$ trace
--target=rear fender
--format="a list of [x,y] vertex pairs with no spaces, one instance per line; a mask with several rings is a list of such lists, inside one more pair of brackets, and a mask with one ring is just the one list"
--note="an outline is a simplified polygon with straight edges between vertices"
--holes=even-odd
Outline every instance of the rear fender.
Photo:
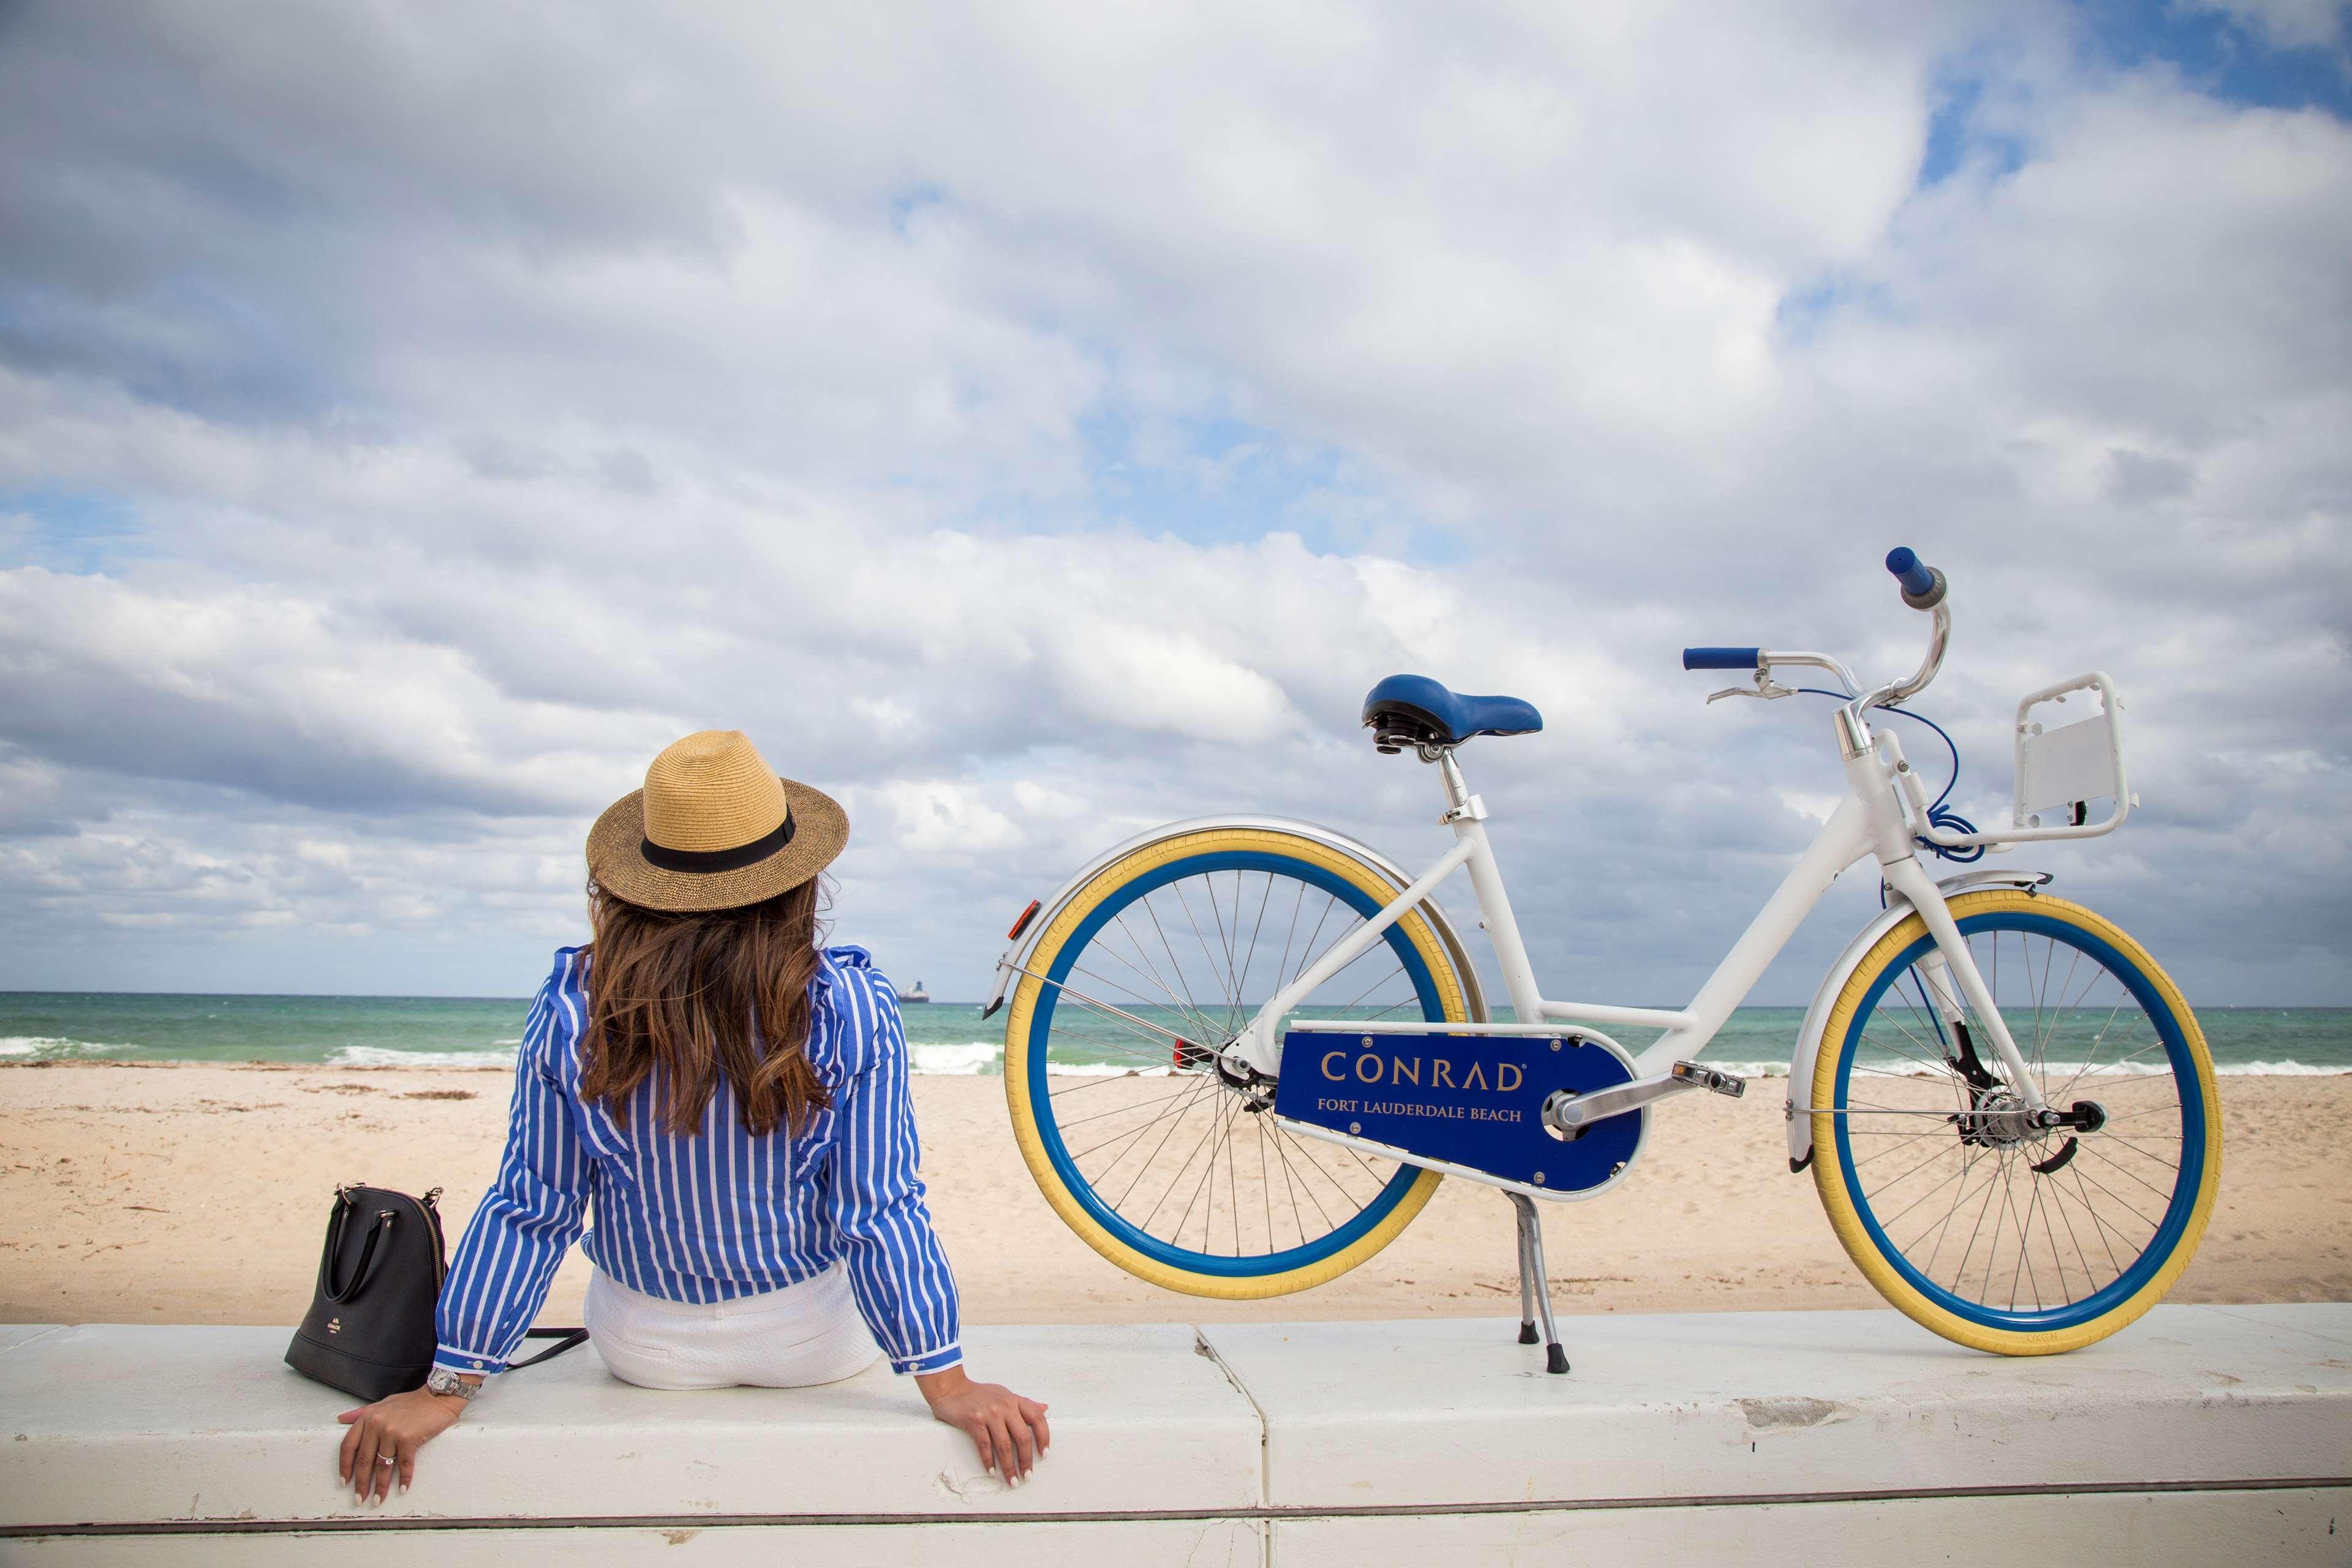
[[[1805,1170],[1812,1155],[1811,1107],[1811,1083],[1828,1016],[1853,972],[1879,940],[1914,912],[1910,900],[1890,891],[1888,907],[1856,936],[1828,972],[1809,1007],[1790,1065],[1785,1112],[1790,1172]],[[2053,880],[2049,873],[2003,870],[1963,873],[1939,881],[1937,886],[1948,899],[1981,887],[2015,887],[2033,890]]]
[[[1028,966],[1030,952],[1063,907],[1101,870],[1135,851],[1172,837],[1213,828],[1244,828],[1295,834],[1345,855],[1375,872],[1398,892],[1410,886],[1413,879],[1393,862],[1369,847],[1338,831],[1302,820],[1269,816],[1243,814],[1198,817],[1153,827],[1097,856],[1059,888],[1029,920],[998,962],[994,985],[981,1016],[987,1018],[1000,1007],[1012,984]],[[1431,898],[1420,909],[1446,948],[1463,984],[1469,1022],[1486,1022],[1488,1015],[1475,966],[1443,909]]]

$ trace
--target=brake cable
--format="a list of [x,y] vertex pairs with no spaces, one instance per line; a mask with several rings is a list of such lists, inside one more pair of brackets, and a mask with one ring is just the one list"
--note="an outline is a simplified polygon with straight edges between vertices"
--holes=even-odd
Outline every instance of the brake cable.
[[[1927,812],[1928,826],[1965,835],[1975,835],[1979,830],[1973,823],[1958,813],[1943,809],[1959,780],[1960,763],[1957,745],[1952,737],[1935,721],[1906,708],[1886,704],[1875,710],[1914,719],[1934,731],[1946,743],[1951,763],[1951,775]],[[1948,847],[1916,836],[1914,842],[1945,860],[1961,865],[1982,859],[1988,846]],[[1848,695],[1822,689],[1796,688],[1796,693],[1828,697],[1843,703],[1853,700]]]

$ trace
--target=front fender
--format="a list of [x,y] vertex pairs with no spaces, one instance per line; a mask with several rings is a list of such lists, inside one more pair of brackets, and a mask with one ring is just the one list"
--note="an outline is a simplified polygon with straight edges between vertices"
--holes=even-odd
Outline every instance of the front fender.
[[[1412,878],[1386,856],[1336,830],[1299,819],[1253,814],[1201,816],[1152,827],[1096,856],[1044,901],[998,962],[994,986],[982,1013],[984,1019],[1001,1006],[1013,979],[1027,966],[1031,950],[1062,908],[1102,868],[1136,851],[1171,837],[1212,828],[1234,827],[1283,832],[1308,838],[1347,856],[1373,871],[1400,891],[1412,885]],[[1475,964],[1442,908],[1431,898],[1420,906],[1451,956],[1462,982],[1470,1022],[1485,1022],[1489,1017]]]
[[[1792,1173],[1805,1170],[1812,1155],[1811,1109],[1811,1082],[1828,1016],[1857,966],[1880,939],[1915,911],[1909,900],[1891,892],[1889,905],[1856,935],[1827,973],[1811,1003],[1798,1038],[1789,1070],[1786,1110],[1790,1168]],[[1978,887],[2006,886],[2036,889],[2053,880],[2049,873],[2002,870],[1966,872],[1939,881],[1937,888],[1948,898]]]

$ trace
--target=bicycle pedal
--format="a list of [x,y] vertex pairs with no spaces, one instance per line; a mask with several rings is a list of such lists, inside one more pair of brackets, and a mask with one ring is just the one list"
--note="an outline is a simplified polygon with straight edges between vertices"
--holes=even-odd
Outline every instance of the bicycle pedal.
[[1686,1061],[1678,1061],[1672,1067],[1671,1073],[1675,1079],[1727,1097],[1737,1098],[1743,1096],[1746,1085],[1743,1078]]

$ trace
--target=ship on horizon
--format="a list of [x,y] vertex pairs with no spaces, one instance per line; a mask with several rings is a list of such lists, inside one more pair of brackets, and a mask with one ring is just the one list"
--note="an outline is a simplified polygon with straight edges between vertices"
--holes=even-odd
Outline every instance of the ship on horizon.
[[903,1005],[929,1005],[932,1000],[922,982],[919,979],[911,990],[899,990],[896,992],[898,1001]]

